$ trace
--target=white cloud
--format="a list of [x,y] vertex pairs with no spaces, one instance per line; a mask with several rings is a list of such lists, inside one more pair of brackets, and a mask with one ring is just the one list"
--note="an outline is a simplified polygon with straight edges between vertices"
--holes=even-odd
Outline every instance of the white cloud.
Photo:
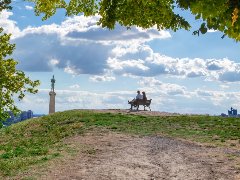
[[90,77],[90,80],[94,82],[99,82],[114,81],[116,78],[112,76],[110,76],[105,75],[101,76],[95,75],[95,76]]
[[139,69],[140,70],[144,71],[149,70],[149,68],[143,64],[145,63],[144,61],[140,59],[136,60],[132,59],[133,60],[118,61],[117,59],[113,58],[109,58],[107,62],[110,68],[114,70],[122,70],[127,68],[132,70],[129,71],[134,71]]
[[73,84],[75,85],[71,85],[70,88],[73,89],[79,89],[81,86],[78,84]]
[[64,72],[65,72],[69,74],[75,75],[80,74],[80,71],[74,66],[69,66],[68,64],[68,66],[64,68]]
[[147,78],[143,78],[137,83],[140,85],[141,89],[145,89],[142,91],[145,91],[149,93],[156,93],[166,96],[164,95],[175,96],[179,96],[190,97],[192,93],[188,92],[187,91],[186,87],[178,85],[179,84],[164,83],[157,79],[152,77],[145,77]]
[[51,59],[49,63],[51,64],[49,65],[56,66],[58,63],[59,65],[59,60],[55,59]]
[[163,83],[155,78],[151,77],[147,78],[145,78],[141,79],[138,83],[140,86],[151,87],[158,87],[162,85]]
[[[168,75],[175,76],[183,78],[189,78],[202,77],[206,80],[211,81],[216,81],[233,82],[240,81],[239,75],[240,71],[240,63],[237,63],[226,58],[220,59],[206,59],[196,58],[192,59],[188,58],[174,58],[158,53],[154,53],[149,47],[138,45],[140,47],[133,47],[138,50],[134,51],[128,50],[128,47],[124,50],[125,47],[117,47],[120,51],[118,54],[115,48],[115,54],[117,54],[115,58],[109,58],[108,62],[110,67],[114,70],[119,74],[126,74],[136,76],[143,76],[147,77],[149,76]],[[144,51],[142,47],[147,50],[144,56],[143,50]]]
[[223,89],[227,89],[231,87],[230,86],[222,84],[222,85],[219,86]]
[[209,29],[209,30],[206,31],[210,33],[218,32],[218,31],[213,29]]
[[27,10],[33,10],[33,7],[31,6],[26,5],[25,8]]
[[5,10],[4,9],[1,13],[0,11],[0,27],[1,27],[5,30],[3,31],[9,34],[10,33],[12,34],[12,38],[14,38],[20,34],[20,30],[17,26],[17,23],[14,21],[9,19],[11,15],[12,17],[13,13]]
[[[52,71],[54,67],[62,69],[66,72],[74,75],[85,74],[93,75],[91,80],[96,81],[107,81],[114,80],[114,75],[119,75],[133,77],[139,76],[148,77],[154,77],[160,75],[176,76],[180,78],[191,78],[202,77],[206,80],[211,81],[234,82],[240,81],[240,64],[226,58],[222,59],[178,58],[173,58],[153,51],[147,43],[152,40],[157,39],[164,39],[172,37],[168,31],[158,31],[154,28],[146,30],[136,27],[132,27],[130,31],[125,28],[117,25],[115,29],[111,31],[96,25],[99,17],[92,17],[76,16],[68,18],[59,25],[55,24],[45,25],[38,27],[28,27],[20,31],[15,22],[8,19],[12,14],[11,12],[3,11],[0,18],[0,25],[4,26],[6,30],[13,33],[13,39],[17,46],[14,57],[20,60],[19,67],[26,71]],[[111,77],[106,74],[106,71],[112,71]]]

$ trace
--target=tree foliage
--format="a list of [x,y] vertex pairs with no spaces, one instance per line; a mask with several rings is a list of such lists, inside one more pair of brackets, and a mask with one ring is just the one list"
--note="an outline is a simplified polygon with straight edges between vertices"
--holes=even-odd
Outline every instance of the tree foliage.
[[200,0],[202,1],[194,0],[188,0],[190,1],[183,0],[179,0],[178,3],[180,7],[186,10],[189,9],[191,10],[192,14],[194,14],[196,19],[198,19],[202,18],[205,22],[201,26],[198,31],[194,32],[205,34],[208,28],[209,29],[218,30],[224,33],[224,37],[226,35],[231,38],[235,39],[236,41],[240,41],[240,18],[238,18],[238,13],[240,6],[240,1],[238,0]]
[[[11,35],[9,34],[3,33],[3,29],[4,28],[0,27],[0,129],[2,125],[1,122],[9,117],[9,115],[7,111],[11,111],[15,114],[19,112],[19,110],[15,104],[14,98],[19,98],[17,99],[22,100],[23,99],[26,93],[33,93],[33,94],[37,93],[37,89],[35,88],[41,83],[37,80],[38,81],[33,81],[26,77],[24,72],[16,69],[18,62],[10,57],[13,52],[15,48],[15,44],[10,44],[10,39]],[[0,0],[0,13],[4,10],[10,10],[13,8],[9,5],[11,4],[11,0]]]
[[199,35],[199,33],[205,34],[209,28],[210,29],[221,31],[225,35],[238,41],[240,40],[240,18],[238,18],[240,4],[240,0],[27,0],[35,3],[35,9],[36,15],[44,14],[43,19],[46,19],[55,14],[57,9],[61,8],[66,9],[66,16],[76,15],[83,13],[87,16],[97,14],[101,15],[99,22],[103,27],[113,29],[116,23],[119,23],[124,26],[129,27],[133,25],[139,26],[144,28],[148,28],[156,25],[159,30],[164,29],[170,29],[175,31],[179,29],[184,29],[189,30],[191,26],[184,18],[177,14],[175,9],[177,7],[183,10],[190,10],[196,19],[201,19],[204,21],[198,30],[193,33]]
[[16,69],[17,61],[9,57],[13,52],[15,45],[9,43],[10,38],[10,34],[3,33],[3,28],[0,28],[0,120],[5,120],[8,116],[7,110],[16,113],[19,111],[15,104],[14,100],[15,96],[20,100],[22,100],[27,92],[32,93],[36,93],[37,91],[36,86],[40,85],[39,84],[39,81],[32,81],[27,77],[25,76],[24,72]]
[[2,10],[11,9],[12,9],[11,5],[10,7],[11,1],[12,0],[0,0],[0,13]]

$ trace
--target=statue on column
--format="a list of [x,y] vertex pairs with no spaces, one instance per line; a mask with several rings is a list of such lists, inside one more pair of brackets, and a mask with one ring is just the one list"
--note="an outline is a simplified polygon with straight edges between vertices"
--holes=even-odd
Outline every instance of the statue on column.
[[53,77],[51,80],[51,91],[55,92],[54,91],[54,85],[56,80],[54,78],[54,74]]
[[51,80],[51,91],[49,93],[50,97],[49,108],[49,114],[54,113],[55,113],[55,99],[56,93],[54,92],[55,88],[54,90],[54,85],[56,81],[54,78],[54,74]]

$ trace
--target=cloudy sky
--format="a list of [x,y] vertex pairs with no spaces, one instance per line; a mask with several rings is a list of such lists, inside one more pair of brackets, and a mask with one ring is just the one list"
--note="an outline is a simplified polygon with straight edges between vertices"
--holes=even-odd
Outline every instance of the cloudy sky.
[[14,3],[12,12],[3,11],[0,16],[0,26],[4,27],[5,31],[12,34],[11,42],[16,44],[16,49],[13,56],[19,62],[18,69],[22,70],[33,80],[37,79],[41,81],[38,95],[27,95],[23,101],[17,103],[21,110],[31,109],[36,113],[48,113],[49,93],[51,85],[50,79],[54,73],[56,80],[56,111],[84,108],[84,109],[105,108],[124,109],[129,108],[127,101],[135,97],[137,90],[145,91],[148,98],[152,100],[152,110],[182,113],[215,114],[226,113],[231,106],[240,110],[240,44],[226,37],[221,39],[222,33],[210,31],[204,36],[193,36],[192,32],[198,28],[201,21],[195,21],[190,13],[181,13],[194,25],[190,31],[180,30],[176,32],[168,31],[157,31],[154,27],[146,30],[132,26],[130,31],[117,24],[115,30],[104,29],[95,24],[100,17],[87,17],[81,16],[65,17],[63,11],[59,11],[55,16],[45,21],[34,15],[33,4],[19,1]]

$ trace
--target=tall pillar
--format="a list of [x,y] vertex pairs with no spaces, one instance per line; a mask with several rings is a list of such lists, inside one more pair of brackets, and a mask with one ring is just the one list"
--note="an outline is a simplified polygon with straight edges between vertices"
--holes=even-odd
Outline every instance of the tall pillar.
[[56,93],[54,91],[50,91],[49,93],[50,97],[49,108],[49,114],[55,113],[55,99]]

